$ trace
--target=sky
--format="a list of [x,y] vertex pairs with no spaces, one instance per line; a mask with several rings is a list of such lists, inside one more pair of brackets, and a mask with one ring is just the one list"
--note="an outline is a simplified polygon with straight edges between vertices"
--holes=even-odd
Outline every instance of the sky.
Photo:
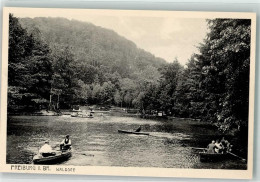
[[138,47],[150,52],[157,57],[160,57],[164,59],[168,62],[173,62],[176,57],[182,65],[186,64],[193,53],[198,53],[197,46],[204,41],[207,31],[207,24],[205,19],[201,18],[174,17],[160,16],[151,14],[150,16],[143,16],[136,14],[132,16],[128,14],[127,15],[107,14],[79,13],[68,13],[64,12],[54,13],[43,11],[37,11],[37,13],[31,12],[14,13],[14,16],[19,17],[28,17],[32,18],[37,17],[62,17],[91,23],[98,26],[113,30],[120,35],[134,42]]

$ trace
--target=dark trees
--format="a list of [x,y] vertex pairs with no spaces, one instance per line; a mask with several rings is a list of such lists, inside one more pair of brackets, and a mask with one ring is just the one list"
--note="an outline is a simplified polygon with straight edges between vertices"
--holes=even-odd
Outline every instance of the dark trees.
[[34,31],[29,35],[26,30],[22,28],[17,18],[10,14],[9,17],[9,36],[8,69],[8,108],[11,110],[20,105],[26,106],[35,105],[46,103],[50,90],[50,80],[52,73],[51,65],[50,50],[47,45],[42,41],[40,36],[37,30]]

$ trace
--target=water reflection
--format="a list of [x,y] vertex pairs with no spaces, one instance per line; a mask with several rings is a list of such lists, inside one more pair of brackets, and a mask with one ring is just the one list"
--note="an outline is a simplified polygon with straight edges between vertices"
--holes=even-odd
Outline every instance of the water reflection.
[[[118,166],[149,167],[172,168],[228,168],[239,161],[210,164],[200,163],[197,155],[193,153],[191,147],[197,147],[206,146],[213,134],[215,129],[211,127],[206,127],[195,121],[185,120],[162,121],[148,120],[132,117],[126,117],[110,116],[109,115],[92,118],[73,118],[69,116],[44,116],[40,117],[34,116],[19,116],[11,117],[8,123],[7,156],[7,163],[32,163],[32,157],[39,149],[45,140],[49,140],[51,145],[55,148],[66,134],[70,134],[72,140],[73,150],[73,155],[71,159],[63,163],[63,165],[92,166]],[[128,130],[135,130],[140,125],[142,125],[142,131],[150,133],[150,136],[142,135],[131,135],[118,133],[117,129]],[[245,164],[240,166],[245,169]]]

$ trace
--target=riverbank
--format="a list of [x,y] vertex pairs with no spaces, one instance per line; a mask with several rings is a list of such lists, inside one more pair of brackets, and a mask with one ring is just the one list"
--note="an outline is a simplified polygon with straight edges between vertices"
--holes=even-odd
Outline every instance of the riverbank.
[[61,112],[50,111],[44,110],[38,110],[40,111],[30,112],[16,112],[8,113],[8,116],[57,116],[61,115]]

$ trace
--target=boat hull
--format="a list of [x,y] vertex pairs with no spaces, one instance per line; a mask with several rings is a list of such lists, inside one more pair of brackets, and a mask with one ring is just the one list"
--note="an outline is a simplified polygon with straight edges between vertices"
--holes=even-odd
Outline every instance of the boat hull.
[[140,135],[149,135],[149,133],[137,132],[132,131],[118,130],[119,133],[131,134]]
[[203,162],[216,162],[221,161],[227,159],[228,155],[226,152],[226,154],[212,153],[207,153],[201,152],[199,153],[200,157],[200,161]]
[[82,115],[73,115],[72,113],[71,117],[85,118],[94,118],[94,116]]
[[51,164],[56,164],[61,163],[69,159],[72,155],[72,151],[70,150],[71,151],[63,152],[59,152],[61,153],[54,155],[56,156],[43,157],[42,155],[38,154],[34,156],[33,161],[34,164],[44,164],[48,165]]

